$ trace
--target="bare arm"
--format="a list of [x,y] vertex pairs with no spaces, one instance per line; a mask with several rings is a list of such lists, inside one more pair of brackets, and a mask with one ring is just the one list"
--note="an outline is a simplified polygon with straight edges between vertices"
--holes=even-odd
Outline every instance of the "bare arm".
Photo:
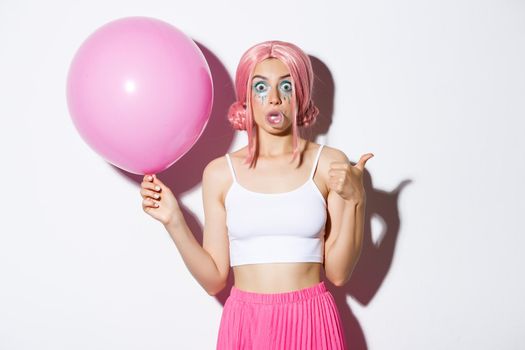
[[336,286],[343,286],[350,278],[353,270],[360,256],[362,247],[366,201],[358,202],[348,202],[338,198],[333,201],[337,201],[336,208],[333,208],[331,215],[335,223],[326,243],[325,252],[325,267],[326,275]]
[[210,162],[203,172],[202,191],[205,216],[205,224],[203,232],[203,246],[201,246],[188,226],[180,210],[177,205],[170,205],[169,201],[175,197],[170,198],[170,190],[156,178],[162,189],[162,198],[159,209],[163,206],[162,200],[168,197],[167,207],[174,207],[162,222],[177,247],[186,266],[190,272],[198,282],[210,295],[214,295],[221,291],[226,285],[229,269],[229,245],[227,233],[225,209],[221,201],[220,183],[224,181],[220,171],[221,162],[220,158]]
[[[345,200],[333,190],[330,190],[328,196],[328,205],[329,219],[327,225],[327,238],[325,242],[325,263],[324,265],[327,278],[335,285],[340,286],[344,285],[350,278],[353,270],[357,263],[361,253],[363,241],[366,200],[366,195],[364,191],[350,200]],[[331,152],[329,162],[340,162],[350,166],[350,162],[343,152],[336,150],[335,152]]]
[[203,246],[201,247],[183,218],[166,224],[166,228],[176,245],[188,269],[205,290],[211,295],[215,295],[225,287],[229,271],[229,244],[227,235],[226,218],[225,210],[221,200],[220,184],[224,181],[220,171],[221,159],[214,159],[203,171],[202,194],[205,217],[205,221],[203,237]]

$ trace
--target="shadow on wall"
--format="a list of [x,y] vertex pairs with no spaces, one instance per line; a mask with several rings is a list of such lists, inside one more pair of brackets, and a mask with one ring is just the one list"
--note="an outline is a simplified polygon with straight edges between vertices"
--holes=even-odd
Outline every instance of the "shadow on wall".
[[[351,296],[362,305],[367,305],[376,294],[390,269],[399,231],[400,221],[398,206],[399,193],[409,180],[403,182],[392,192],[374,190],[370,173],[365,169],[364,179],[367,199],[364,239],[361,256],[348,283],[341,287],[334,286],[323,276],[326,286],[334,296],[342,317],[348,348],[355,350],[368,349],[363,331],[346,300],[347,296]],[[201,137],[187,153],[159,176],[178,199],[184,193],[200,185],[204,168],[212,160],[225,154],[229,149],[235,134],[226,117],[229,106],[235,99],[234,84],[225,68],[215,55],[201,44],[197,42],[209,65],[213,79],[214,101],[209,122]],[[312,141],[316,140],[318,135],[327,135],[332,121],[335,85],[332,76],[327,66],[315,57],[310,56],[315,76],[313,99],[321,112],[314,126],[299,129],[302,137]],[[198,218],[179,201],[187,224],[201,245],[203,240],[203,227]],[[371,223],[372,216],[380,216],[386,225],[380,242],[372,240]],[[227,286],[215,297],[223,306],[234,283],[233,273],[230,269]],[[140,186],[143,176],[129,173],[115,167],[114,169]]]

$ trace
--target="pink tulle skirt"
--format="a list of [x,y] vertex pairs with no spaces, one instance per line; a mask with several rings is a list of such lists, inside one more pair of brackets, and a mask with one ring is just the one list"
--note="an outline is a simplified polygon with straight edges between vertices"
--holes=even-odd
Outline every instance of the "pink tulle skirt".
[[244,291],[233,286],[224,306],[217,338],[217,350],[306,350],[310,349],[323,350],[347,350],[346,342],[339,313],[332,294],[322,281],[314,286],[294,291],[279,293],[259,293]]

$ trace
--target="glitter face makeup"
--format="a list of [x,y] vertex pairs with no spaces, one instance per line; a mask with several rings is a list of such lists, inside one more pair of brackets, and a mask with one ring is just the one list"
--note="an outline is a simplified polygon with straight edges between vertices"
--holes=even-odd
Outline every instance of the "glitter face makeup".
[[292,104],[294,96],[294,88],[291,74],[287,66],[281,61],[274,58],[261,61],[257,64],[253,74],[250,87],[251,91],[251,95],[253,116],[257,124],[261,125],[265,130],[270,131],[278,129],[282,131],[289,128],[293,122]]
[[[253,83],[252,88],[255,94],[255,97],[264,105],[266,101],[268,95],[270,91],[273,87],[265,80],[258,80]],[[288,80],[282,80],[279,85],[279,90],[283,99],[289,102],[291,98],[292,94],[292,83]],[[261,78],[256,78],[259,79]]]

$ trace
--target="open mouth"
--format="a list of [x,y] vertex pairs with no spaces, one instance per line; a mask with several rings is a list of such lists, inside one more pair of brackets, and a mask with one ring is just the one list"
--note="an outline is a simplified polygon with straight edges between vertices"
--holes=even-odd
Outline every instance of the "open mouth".
[[278,125],[281,124],[284,118],[283,114],[280,112],[269,112],[266,116],[266,121],[270,124],[274,125]]

